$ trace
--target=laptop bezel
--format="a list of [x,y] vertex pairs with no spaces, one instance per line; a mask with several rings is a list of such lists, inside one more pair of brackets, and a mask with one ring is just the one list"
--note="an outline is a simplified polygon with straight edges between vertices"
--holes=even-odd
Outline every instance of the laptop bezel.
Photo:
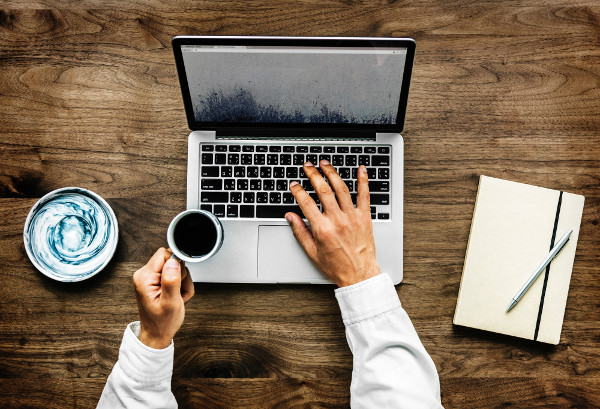
[[[245,136],[265,136],[265,131],[273,130],[294,132],[310,130],[314,132],[322,131],[332,136],[332,131],[340,132],[351,131],[362,133],[390,132],[399,133],[403,131],[405,117],[416,44],[414,40],[409,38],[338,37],[275,37],[253,36],[177,36],[172,39],[172,44],[188,125],[191,130],[214,130],[233,133],[243,129]],[[328,124],[314,123],[263,123],[249,122],[245,123],[199,122],[195,119],[181,48],[182,45],[234,45],[267,46],[332,47],[366,47],[389,48],[406,48],[407,51],[397,116],[395,124],[354,124],[332,123]]]

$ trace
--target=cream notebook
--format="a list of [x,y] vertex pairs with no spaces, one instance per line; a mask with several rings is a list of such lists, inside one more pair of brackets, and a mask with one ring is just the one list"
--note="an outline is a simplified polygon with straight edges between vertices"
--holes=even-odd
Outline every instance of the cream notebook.
[[[489,177],[481,175],[453,324],[554,344],[559,344],[569,286],[584,204],[584,196]],[[514,308],[510,312],[506,312],[509,303],[545,257],[553,246],[570,229],[574,229],[570,239],[562,250],[543,272]]]

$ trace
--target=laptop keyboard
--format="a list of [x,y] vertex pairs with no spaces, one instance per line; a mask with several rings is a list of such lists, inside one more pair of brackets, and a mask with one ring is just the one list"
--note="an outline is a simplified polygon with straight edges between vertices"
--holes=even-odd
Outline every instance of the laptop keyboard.
[[277,145],[208,143],[200,145],[200,208],[213,212],[219,218],[284,218],[285,213],[292,211],[305,218],[289,189],[289,182],[298,181],[322,210],[319,199],[303,170],[303,165],[307,160],[317,166],[320,160],[325,159],[331,163],[349,188],[353,202],[356,203],[357,189],[356,173],[359,165],[365,165],[368,171],[372,219],[385,220],[390,219],[391,205],[391,145],[385,145],[291,145],[281,144]]

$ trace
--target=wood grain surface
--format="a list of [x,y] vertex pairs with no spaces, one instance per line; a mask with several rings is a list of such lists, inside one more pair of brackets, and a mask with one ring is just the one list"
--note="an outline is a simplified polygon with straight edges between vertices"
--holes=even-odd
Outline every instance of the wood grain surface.
[[[105,1],[12,0],[0,2],[0,407],[94,408],[116,359],[124,327],[138,317],[130,275],[164,242],[169,220],[185,207],[187,127],[170,44],[171,36],[188,34],[255,35],[409,36],[418,42],[404,134],[405,152],[404,281],[397,289],[404,306],[439,371],[443,405],[448,408],[600,408],[600,124],[600,5],[597,0],[393,1],[211,1],[171,0]],[[176,338],[173,390],[181,407],[236,408],[348,407],[352,362],[332,286],[196,285],[197,295],[187,308],[185,323]],[[452,321],[478,183],[481,174],[582,194],[587,197],[560,344],[551,346],[453,326]],[[60,284],[43,277],[28,261],[22,242],[23,223],[30,208],[41,195],[63,186],[81,186],[101,194],[112,206],[120,222],[120,243],[114,259],[100,275],[80,284]]]

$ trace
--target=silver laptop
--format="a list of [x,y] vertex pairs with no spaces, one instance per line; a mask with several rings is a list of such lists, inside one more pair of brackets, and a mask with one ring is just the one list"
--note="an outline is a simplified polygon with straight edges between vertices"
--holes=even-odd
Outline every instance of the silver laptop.
[[288,188],[290,181],[299,181],[320,206],[317,196],[302,170],[302,164],[309,160],[316,165],[324,158],[330,161],[347,184],[354,200],[356,196],[356,170],[362,164],[367,166],[370,181],[371,207],[378,265],[397,285],[403,278],[403,140],[400,134],[403,127],[415,46],[415,40],[404,38],[253,37],[177,36],[172,42],[189,128],[187,187],[187,209],[207,209],[219,217],[224,227],[224,242],[219,252],[207,261],[188,265],[195,282],[260,283],[300,283],[323,284],[332,283],[308,260],[283,216],[291,210],[303,216]]

